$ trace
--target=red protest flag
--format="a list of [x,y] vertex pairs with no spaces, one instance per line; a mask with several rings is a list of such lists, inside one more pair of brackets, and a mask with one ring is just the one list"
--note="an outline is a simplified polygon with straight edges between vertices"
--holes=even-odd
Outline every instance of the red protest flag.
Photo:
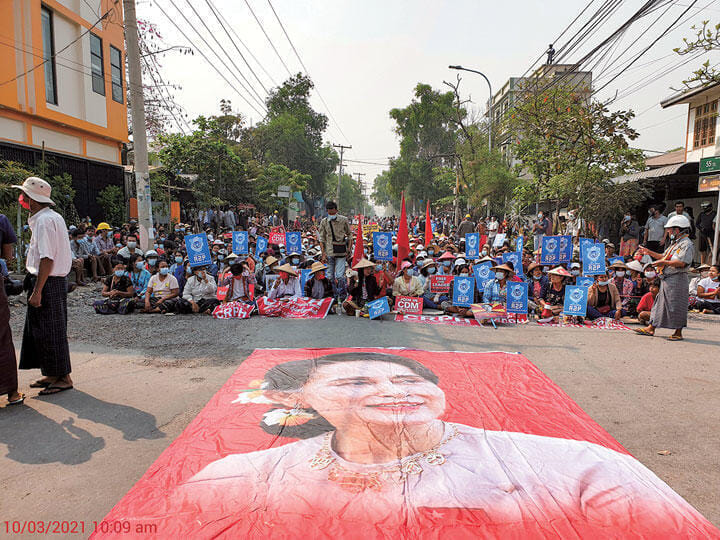
[[358,223],[356,237],[352,260],[352,266],[358,263],[364,256],[363,235],[362,217],[360,214],[358,217]]
[[409,255],[409,244],[408,229],[404,196],[404,191],[402,194],[402,201],[400,221],[398,226],[397,241],[397,259],[396,263],[398,270],[402,261]]
[[428,198],[426,210],[425,227],[425,245],[426,249],[429,244],[431,244],[433,237],[431,220],[430,205]]

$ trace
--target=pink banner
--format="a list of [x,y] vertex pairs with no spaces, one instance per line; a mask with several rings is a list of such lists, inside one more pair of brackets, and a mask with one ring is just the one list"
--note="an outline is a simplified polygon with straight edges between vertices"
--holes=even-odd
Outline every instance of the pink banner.
[[295,298],[287,300],[271,300],[265,297],[258,297],[257,302],[259,315],[271,317],[280,317],[294,319],[322,319],[326,317],[333,302],[333,298],[326,298],[321,300],[317,300],[308,298]]
[[217,306],[214,310],[212,314],[215,319],[229,319],[233,318],[244,319],[248,319],[255,308],[251,305],[235,301],[237,302],[231,302]]
[[407,314],[397,313],[394,320],[400,322],[408,322],[432,324],[436,324],[460,326],[480,326],[480,323],[473,319],[459,317],[447,315],[437,316],[431,316],[412,314]]

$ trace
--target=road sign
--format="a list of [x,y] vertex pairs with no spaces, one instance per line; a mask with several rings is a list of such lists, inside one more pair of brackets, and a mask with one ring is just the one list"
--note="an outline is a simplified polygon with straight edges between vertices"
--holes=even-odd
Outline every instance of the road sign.
[[700,174],[703,174],[715,172],[720,172],[720,155],[715,157],[701,158],[699,164],[699,170]]
[[720,190],[720,175],[716,174],[715,175],[699,176],[698,192],[709,192],[716,191]]
[[290,186],[284,186],[280,185],[282,186],[278,186],[277,196],[281,198],[289,198],[290,196]]

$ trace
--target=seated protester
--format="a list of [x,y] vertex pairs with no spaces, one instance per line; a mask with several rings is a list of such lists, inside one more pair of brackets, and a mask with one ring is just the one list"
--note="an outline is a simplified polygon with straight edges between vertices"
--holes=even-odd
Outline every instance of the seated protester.
[[300,266],[304,261],[304,256],[300,253],[296,251],[292,251],[294,252],[289,253],[287,258],[287,262],[296,270],[298,270]]
[[[442,308],[446,313],[460,316],[461,317],[473,317],[471,308],[452,305],[452,300],[449,298],[441,303]],[[466,277],[470,276],[470,268],[463,257],[458,257],[455,262],[453,271],[454,275],[459,276]],[[479,300],[476,289],[473,285],[473,303]],[[451,292],[452,290],[452,284],[451,286]]]
[[155,250],[148,250],[145,254],[146,268],[152,275],[156,274],[158,270],[158,264],[159,256]]
[[198,313],[211,314],[220,303],[216,296],[217,286],[214,279],[206,270],[204,266],[193,267],[193,274],[187,279],[181,300],[178,303],[178,312],[183,313]]
[[625,313],[629,313],[629,303],[633,295],[633,282],[626,276],[627,270],[627,265],[623,262],[618,261],[608,267],[614,271],[612,281],[619,293]]
[[431,290],[431,277],[437,273],[437,263],[431,258],[427,258],[424,262],[420,272],[421,272],[420,280],[424,280],[423,287],[423,306],[432,309],[441,309],[441,303],[450,300],[446,294],[434,293]]
[[84,271],[86,261],[89,255],[79,241],[80,235],[81,234],[79,229],[75,228],[70,233],[70,237],[69,241],[72,255],[71,272],[75,272],[75,281],[78,286],[86,286],[87,284],[83,279],[83,269]]
[[641,299],[637,306],[638,316],[637,314],[638,322],[647,326],[649,324],[652,307],[659,291],[659,284],[652,284],[649,291]]
[[629,280],[631,281],[633,287],[630,300],[627,305],[626,310],[629,316],[636,316],[638,312],[637,306],[641,298],[648,292],[645,288],[645,284],[643,278],[642,279],[643,266],[639,261],[634,260],[627,263],[627,269],[630,274]]
[[85,238],[85,242],[88,251],[95,262],[96,274],[102,277],[106,277],[112,275],[112,269],[110,256],[102,252],[94,241],[95,232],[92,228],[86,229]]
[[374,259],[370,259],[375,265],[374,272],[374,276],[379,288],[378,298],[385,296],[392,297],[392,288],[394,280],[393,274],[390,270],[390,263],[388,262],[375,261]]
[[437,274],[440,275],[452,275],[452,266],[454,261],[456,257],[449,251],[445,251],[437,260],[439,264]]
[[304,296],[308,298],[319,300],[326,298],[330,298],[334,297],[332,284],[326,276],[325,271],[328,267],[320,262],[314,262],[310,268],[310,275],[305,285]]
[[135,306],[134,301],[135,293],[135,289],[131,280],[126,271],[124,264],[118,263],[115,267],[112,275],[106,278],[102,292],[103,300],[98,300],[93,303],[93,307],[96,313],[101,314],[128,314],[132,312]]
[[506,306],[507,296],[507,282],[511,280],[515,273],[514,268],[511,263],[507,262],[500,265],[493,266],[492,270],[495,274],[495,278],[486,282],[483,289],[482,298],[482,303],[500,303]]
[[706,264],[702,264],[695,269],[696,276],[691,279],[689,285],[689,293],[690,297],[697,297],[697,289],[699,284],[701,280],[707,278],[709,275],[710,266]]
[[256,285],[256,277],[249,269],[248,264],[244,261],[239,261],[236,257],[230,266],[230,273],[232,278],[228,283],[228,289],[222,303],[238,301],[246,303],[253,303],[254,299],[254,286],[251,291],[251,285]]
[[131,256],[128,267],[128,273],[134,288],[136,297],[143,299],[145,294],[151,275],[145,268],[145,264],[143,256],[139,254],[135,254]]
[[609,277],[607,273],[600,275],[595,276],[596,280],[590,287],[588,292],[587,319],[594,320],[603,317],[609,317],[618,320],[623,316],[622,304],[622,300],[615,285]]
[[171,257],[167,259],[170,266],[170,272],[173,276],[180,265],[181,267],[184,260],[184,254],[179,250],[175,251]]
[[560,315],[563,311],[565,296],[565,281],[573,276],[561,266],[559,266],[548,272],[550,284],[544,290],[538,302],[542,309],[541,316],[542,319],[551,319]]
[[577,283],[577,279],[581,273],[581,267],[580,263],[576,262],[572,262],[569,269],[571,277],[566,279],[566,285],[569,284],[575,285]]
[[647,293],[652,285],[656,285],[660,288],[660,279],[658,275],[655,267],[648,263],[644,265],[644,269],[643,274],[644,277],[643,282],[643,286],[640,293]]
[[426,249],[427,257],[434,259],[434,257],[438,254],[439,250],[438,246],[432,243],[427,245]]
[[380,296],[380,289],[373,275],[375,265],[367,259],[363,258],[351,268],[357,272],[357,277],[353,276],[349,282],[348,289],[348,296],[342,305],[345,312],[351,316],[359,316],[361,312],[366,313],[368,310],[366,303],[374,300]]
[[287,263],[277,267],[277,271],[279,278],[275,280],[268,294],[268,299],[285,299],[298,298],[302,297],[302,291],[300,285],[300,280],[297,272]]
[[169,273],[169,267],[166,261],[161,261],[159,264],[158,273],[150,277],[145,295],[143,313],[163,313],[174,312],[180,294],[180,290],[177,279]]
[[527,270],[528,282],[528,299],[529,297],[528,307],[539,315],[542,311],[541,299],[549,285],[549,277],[543,274],[542,269],[539,263],[534,262],[529,265]]
[[135,254],[144,255],[144,252],[138,247],[137,238],[136,234],[129,234],[126,239],[126,245],[118,250],[117,255],[126,265],[129,261],[130,257]]
[[256,296],[259,296],[268,292],[266,289],[266,277],[269,275],[276,275],[279,261],[276,257],[269,255],[265,259],[263,264],[257,264],[255,274],[257,283],[256,290]]
[[720,278],[718,274],[720,268],[717,264],[709,267],[709,269],[707,277],[701,279],[697,288],[697,301],[696,308],[707,314],[720,314]]
[[424,293],[423,287],[419,279],[414,274],[413,264],[409,261],[405,260],[400,263],[400,275],[394,280],[393,287],[393,297],[402,296],[421,297]]

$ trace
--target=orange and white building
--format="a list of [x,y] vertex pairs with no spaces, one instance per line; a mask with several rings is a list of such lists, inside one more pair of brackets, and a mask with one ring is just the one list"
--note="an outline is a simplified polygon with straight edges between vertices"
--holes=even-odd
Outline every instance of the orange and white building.
[[52,174],[67,172],[72,176],[76,195],[76,206],[80,214],[98,218],[102,217],[95,203],[98,192],[110,184],[125,186],[121,155],[124,143],[128,140],[122,0],[0,0],[0,158],[36,165],[41,158],[43,148]]

